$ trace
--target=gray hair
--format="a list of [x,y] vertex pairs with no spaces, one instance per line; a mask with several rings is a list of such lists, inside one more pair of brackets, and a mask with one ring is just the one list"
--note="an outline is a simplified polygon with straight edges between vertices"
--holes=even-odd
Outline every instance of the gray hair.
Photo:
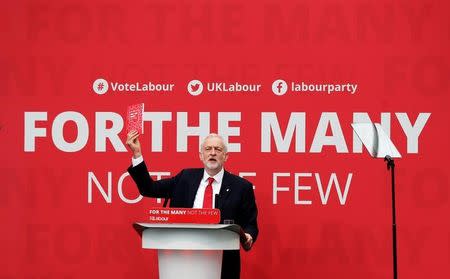
[[224,146],[224,152],[227,153],[228,149],[227,143],[226,142],[222,136],[218,134],[214,133],[211,133],[205,137],[201,143],[200,148],[200,153],[203,150],[204,146],[205,143],[207,139],[217,137],[215,138],[219,138],[222,142]]

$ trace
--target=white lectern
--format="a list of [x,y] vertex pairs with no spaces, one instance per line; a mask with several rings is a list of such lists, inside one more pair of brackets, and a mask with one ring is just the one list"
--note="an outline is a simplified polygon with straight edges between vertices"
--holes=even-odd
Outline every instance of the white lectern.
[[239,250],[241,227],[235,224],[182,224],[148,223],[135,223],[134,228],[141,234],[142,242],[142,248],[147,249],[158,249],[159,279],[178,279],[182,278],[203,279],[220,279],[221,274],[222,256],[222,250]]

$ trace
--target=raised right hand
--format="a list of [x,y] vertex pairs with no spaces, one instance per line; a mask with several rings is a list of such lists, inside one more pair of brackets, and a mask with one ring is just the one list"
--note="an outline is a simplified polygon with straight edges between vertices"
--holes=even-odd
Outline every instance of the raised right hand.
[[141,147],[138,137],[139,139],[140,134],[136,131],[133,130],[128,133],[126,143],[129,147],[130,149],[133,153],[133,157],[136,158],[140,157],[142,155],[141,152]]

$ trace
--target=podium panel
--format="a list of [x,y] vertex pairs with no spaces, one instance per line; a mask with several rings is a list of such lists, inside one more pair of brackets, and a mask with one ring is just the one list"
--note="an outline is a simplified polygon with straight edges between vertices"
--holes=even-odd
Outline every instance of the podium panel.
[[240,250],[240,234],[242,234],[241,228],[235,224],[230,225],[216,224],[183,224],[135,223],[133,227],[141,234],[142,240],[142,248],[147,249],[158,249],[159,279],[178,279],[182,278],[191,279],[220,279],[223,253],[223,250]]
[[222,262],[223,250],[158,250],[158,262],[160,278],[169,279],[191,278],[200,279],[210,279],[215,278],[220,279]]

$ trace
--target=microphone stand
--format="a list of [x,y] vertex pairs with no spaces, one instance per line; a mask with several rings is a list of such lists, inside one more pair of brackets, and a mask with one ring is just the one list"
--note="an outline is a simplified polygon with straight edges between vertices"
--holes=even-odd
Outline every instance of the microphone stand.
[[393,237],[393,265],[394,279],[398,279],[397,262],[397,245],[396,224],[396,219],[395,198],[395,174],[394,172],[395,166],[393,158],[388,155],[383,160],[387,162],[387,169],[391,171],[392,196],[392,219],[393,225],[392,223]]

